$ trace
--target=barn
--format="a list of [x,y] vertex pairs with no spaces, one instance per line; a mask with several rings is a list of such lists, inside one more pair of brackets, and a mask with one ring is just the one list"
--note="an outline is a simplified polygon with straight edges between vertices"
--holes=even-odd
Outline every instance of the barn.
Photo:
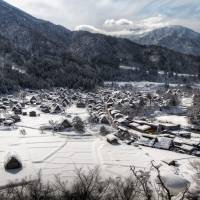
[[17,169],[22,167],[22,162],[20,157],[16,152],[12,150],[13,151],[9,151],[7,155],[5,156],[4,161],[4,165],[5,169]]

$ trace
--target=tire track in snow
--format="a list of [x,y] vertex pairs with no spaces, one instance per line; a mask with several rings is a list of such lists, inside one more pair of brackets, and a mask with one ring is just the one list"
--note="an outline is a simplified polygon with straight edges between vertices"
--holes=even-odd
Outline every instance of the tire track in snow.
[[[93,149],[95,160],[96,160],[96,164],[102,167],[103,168],[102,164],[102,160],[99,154],[99,150],[101,147],[99,145],[99,141],[98,140],[94,142],[96,143],[93,144]],[[98,148],[97,146],[98,144]]]

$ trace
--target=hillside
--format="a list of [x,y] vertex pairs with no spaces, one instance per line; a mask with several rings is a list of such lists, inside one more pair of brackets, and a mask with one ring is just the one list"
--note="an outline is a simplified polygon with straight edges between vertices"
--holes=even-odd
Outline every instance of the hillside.
[[[84,31],[71,31],[63,27],[47,21],[37,19],[26,13],[0,0],[0,65],[5,67],[3,71],[3,76],[0,77],[1,86],[0,91],[5,92],[22,87],[37,88],[49,88],[55,86],[64,86],[76,88],[81,87],[84,89],[92,89],[97,85],[102,84],[102,80],[152,80],[156,81],[157,73],[154,71],[161,70],[197,74],[200,63],[199,57],[189,56],[156,46],[146,46],[137,44],[129,40],[98,34],[94,34]],[[135,71],[124,70],[118,67],[124,65],[137,67],[139,69]]]

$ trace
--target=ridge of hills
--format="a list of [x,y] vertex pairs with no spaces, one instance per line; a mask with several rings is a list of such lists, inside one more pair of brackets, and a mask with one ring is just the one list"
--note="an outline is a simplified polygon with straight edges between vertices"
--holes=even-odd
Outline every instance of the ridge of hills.
[[[64,86],[72,88],[94,89],[95,86],[102,84],[104,80],[132,81],[143,80],[157,81],[158,70],[163,70],[168,72],[197,74],[200,66],[200,57],[182,54],[162,47],[153,45],[149,46],[137,44],[127,39],[118,38],[99,34],[95,34],[85,31],[71,31],[59,25],[54,25],[53,23],[35,18],[28,14],[0,0],[0,63],[2,76],[0,78],[0,91],[3,92],[19,90],[20,87],[36,88],[46,88]],[[137,70],[125,70],[120,68],[120,65],[132,66]]]

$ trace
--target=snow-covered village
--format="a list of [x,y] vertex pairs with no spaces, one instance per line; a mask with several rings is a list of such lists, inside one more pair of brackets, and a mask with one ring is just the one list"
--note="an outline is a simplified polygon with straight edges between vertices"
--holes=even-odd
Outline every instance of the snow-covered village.
[[0,200],[200,200],[200,11],[200,0],[167,0],[163,1],[155,0],[91,0],[87,1],[77,0],[58,0],[54,1],[42,0],[0,0]]
[[194,177],[199,176],[195,166],[199,165],[200,149],[200,142],[199,127],[191,124],[187,115],[187,111],[194,103],[196,96],[190,94],[197,89],[184,86],[171,85],[166,88],[166,84],[161,84],[149,82],[136,82],[132,83],[105,83],[105,87],[98,88],[97,92],[89,92],[64,88],[55,88],[51,90],[25,90],[1,97],[0,136],[1,149],[0,153],[1,163],[0,173],[1,175],[0,186],[4,188],[8,181],[12,181],[26,177],[34,177],[41,170],[44,181],[53,181],[56,174],[63,180],[68,180],[68,184],[73,181],[75,174],[74,168],[87,170],[100,166],[103,178],[123,179],[133,174],[129,167],[134,167],[135,171],[142,173],[152,187],[159,188],[158,170],[170,191],[174,196],[186,194],[192,196],[198,195],[199,178],[196,182]]

